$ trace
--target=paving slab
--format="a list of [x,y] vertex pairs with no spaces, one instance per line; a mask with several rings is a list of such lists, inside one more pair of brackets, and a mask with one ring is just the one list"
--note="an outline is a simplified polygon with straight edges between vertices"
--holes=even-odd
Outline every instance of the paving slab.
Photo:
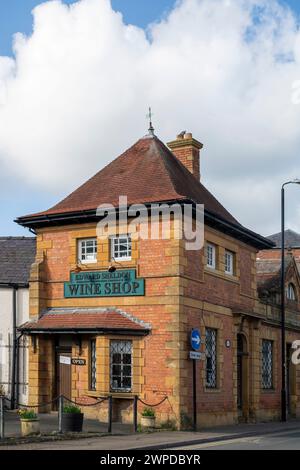
[[[13,449],[32,450],[110,450],[138,450],[165,449],[186,446],[193,444],[228,440],[233,438],[278,433],[289,430],[300,429],[300,420],[294,420],[286,423],[270,423],[250,424],[221,427],[196,432],[168,431],[155,432],[147,434],[142,433],[113,436],[93,437],[89,438],[50,442],[18,444]],[[13,448],[10,446],[1,446],[0,451]]]

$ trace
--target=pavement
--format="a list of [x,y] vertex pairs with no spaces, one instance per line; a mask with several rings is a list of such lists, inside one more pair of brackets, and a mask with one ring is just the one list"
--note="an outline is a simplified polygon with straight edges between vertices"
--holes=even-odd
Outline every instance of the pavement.
[[[58,412],[53,412],[51,413],[43,413],[39,414],[41,434],[53,434],[58,431]],[[5,411],[5,437],[20,437],[20,420],[18,415],[16,411]],[[98,420],[85,418],[83,424],[83,433],[86,434],[90,433],[94,433],[100,434],[107,433],[108,429],[108,423],[99,422]],[[119,423],[114,423],[112,430],[114,434],[127,434],[132,432],[133,425],[127,425]]]
[[[13,449],[26,450],[135,450],[168,449],[191,449],[206,448],[221,446],[240,445],[251,445],[259,438],[263,444],[263,439],[274,436],[283,436],[282,439],[288,439],[289,435],[293,436],[294,444],[297,445],[297,440],[300,433],[300,420],[295,420],[285,423],[271,422],[273,423],[245,424],[222,427],[195,432],[171,431],[166,431],[147,433],[128,434],[97,437],[90,437],[83,439],[77,439],[61,441],[45,442],[34,442],[14,445]],[[7,449],[11,450],[12,446],[5,445],[0,447],[0,451]]]

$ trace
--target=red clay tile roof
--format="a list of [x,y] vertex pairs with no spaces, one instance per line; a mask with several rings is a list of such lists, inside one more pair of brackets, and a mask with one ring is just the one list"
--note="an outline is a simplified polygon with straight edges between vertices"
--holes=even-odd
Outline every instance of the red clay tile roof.
[[[240,224],[216,199],[185,167],[163,143],[155,136],[146,136],[138,141],[121,155],[55,206],[46,211],[31,215],[30,217],[96,209],[101,204],[109,204],[118,205],[120,195],[126,195],[128,199],[128,204],[170,201],[187,199],[204,205],[207,210],[234,224]],[[19,219],[25,218],[30,216],[24,216]]]
[[27,322],[18,328],[19,330],[32,331],[42,331],[55,330],[66,331],[74,329],[79,330],[127,330],[146,331],[151,329],[150,325],[120,310],[116,309],[50,309],[43,314],[36,322]]

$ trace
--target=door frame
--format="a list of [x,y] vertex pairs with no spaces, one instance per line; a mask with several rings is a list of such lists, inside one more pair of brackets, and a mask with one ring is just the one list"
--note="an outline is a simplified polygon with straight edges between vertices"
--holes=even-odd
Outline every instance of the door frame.
[[[54,393],[57,398],[60,394],[60,385],[61,381],[60,372],[60,367],[59,356],[64,354],[70,356],[70,360],[72,357],[72,347],[62,346],[56,346],[55,351],[55,380]],[[69,397],[71,400],[72,386],[72,364],[70,364],[70,397]],[[54,403],[55,409],[57,409],[58,405],[58,403]]]
[[[236,375],[237,385],[237,407],[238,417],[240,421],[248,422],[249,418],[249,360],[248,341],[246,336],[243,332],[238,332],[236,337],[237,345],[236,349],[237,361]],[[240,373],[241,379],[239,382],[238,378],[239,373],[238,368],[241,367]],[[238,406],[239,397],[241,402],[241,407]],[[242,342],[240,344],[239,338]],[[241,389],[238,388],[240,384]]]

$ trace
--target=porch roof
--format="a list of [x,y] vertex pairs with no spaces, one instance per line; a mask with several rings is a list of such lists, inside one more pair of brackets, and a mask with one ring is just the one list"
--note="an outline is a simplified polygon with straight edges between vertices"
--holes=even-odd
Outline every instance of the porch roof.
[[75,333],[122,334],[143,335],[148,334],[151,329],[151,325],[119,309],[108,308],[104,309],[70,309],[59,308],[55,309],[48,309],[35,321],[30,321],[23,324],[18,329],[24,333],[31,334]]

